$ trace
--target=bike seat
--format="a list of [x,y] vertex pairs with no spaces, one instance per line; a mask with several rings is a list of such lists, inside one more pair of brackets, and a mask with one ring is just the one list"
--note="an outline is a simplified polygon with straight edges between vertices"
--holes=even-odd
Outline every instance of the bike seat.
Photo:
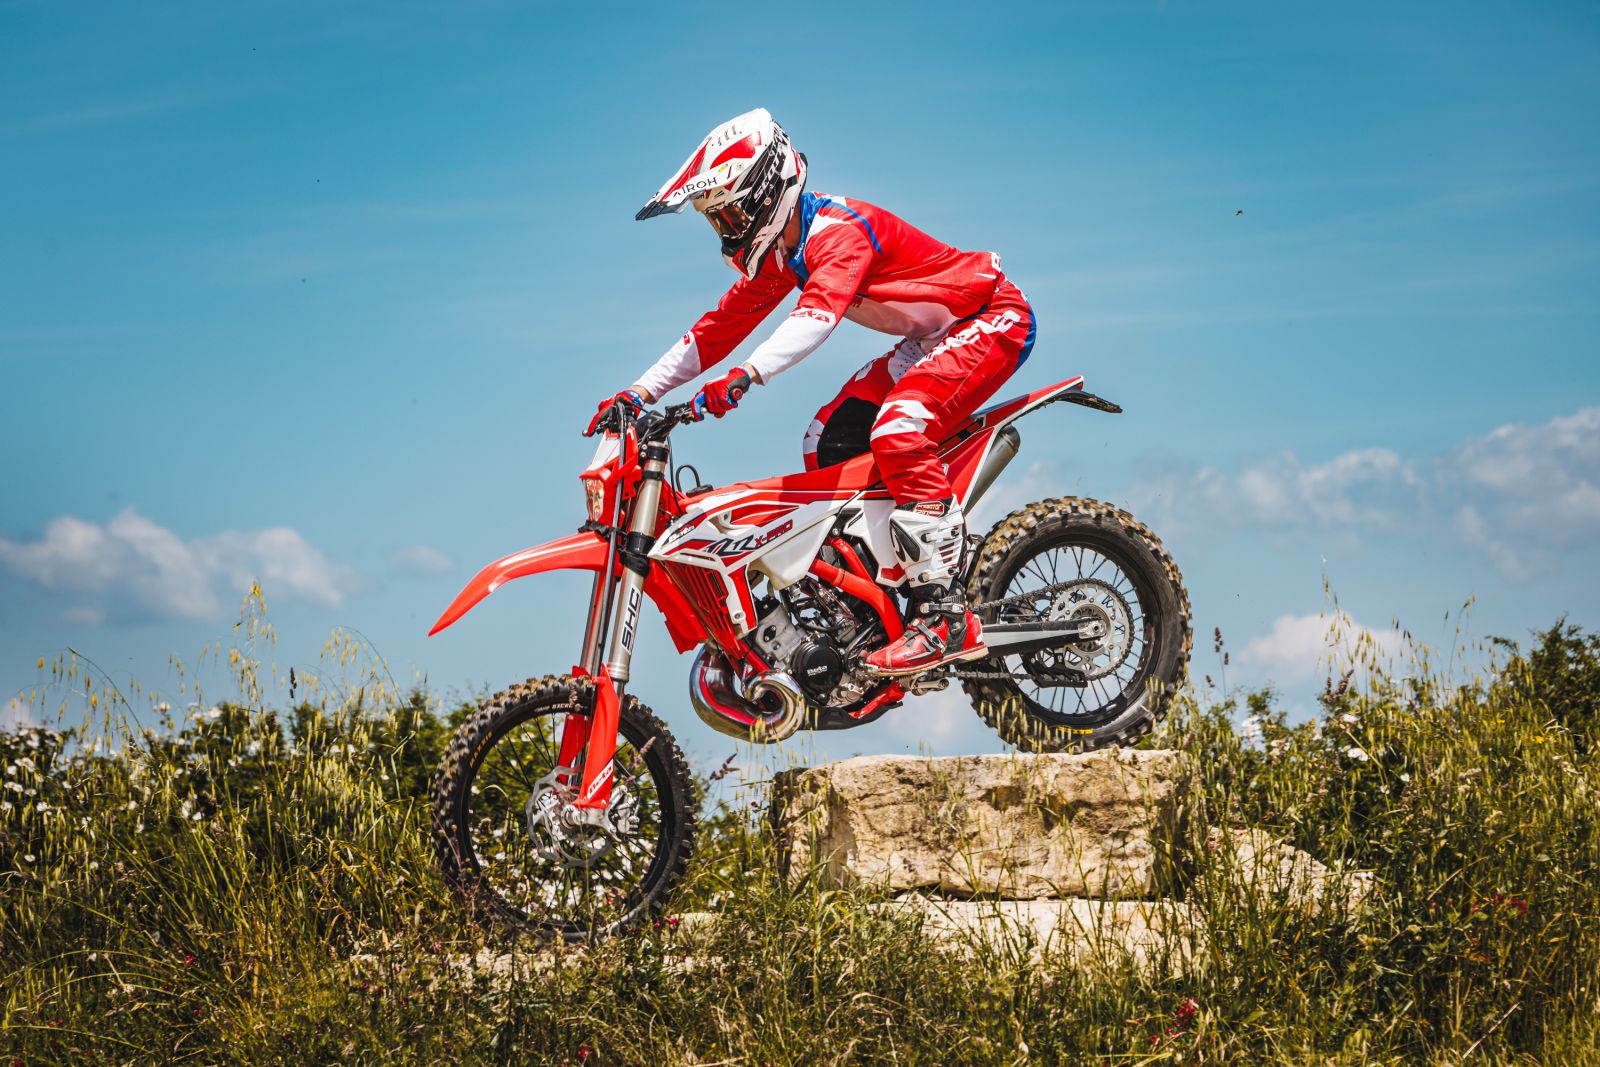
[[848,497],[881,481],[872,453],[865,453],[843,462],[816,470],[738,483],[726,488],[827,494]]

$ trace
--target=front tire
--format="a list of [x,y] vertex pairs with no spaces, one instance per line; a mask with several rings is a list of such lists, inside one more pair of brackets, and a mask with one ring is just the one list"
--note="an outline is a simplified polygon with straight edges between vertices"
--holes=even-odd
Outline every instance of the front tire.
[[1022,656],[992,656],[973,665],[961,682],[975,709],[1008,743],[1029,752],[1083,750],[1130,744],[1154,728],[1185,673],[1192,639],[1189,602],[1178,569],[1154,533],[1119,508],[1084,498],[1060,498],[1027,505],[997,523],[983,542],[967,585],[973,609],[985,623],[1071,617],[1073,612],[1098,612],[1110,626],[1111,635],[1099,642]]
[[[697,800],[689,766],[667,727],[631,694],[622,700],[611,804],[600,826],[581,822],[570,802],[577,783],[569,774],[567,785],[555,774],[561,728],[568,714],[591,715],[595,688],[589,679],[549,676],[520,683],[488,700],[455,733],[435,781],[433,823],[437,855],[446,879],[475,916],[505,927],[573,940],[617,934],[660,906],[683,876],[694,847]],[[581,774],[582,755],[573,772]]]

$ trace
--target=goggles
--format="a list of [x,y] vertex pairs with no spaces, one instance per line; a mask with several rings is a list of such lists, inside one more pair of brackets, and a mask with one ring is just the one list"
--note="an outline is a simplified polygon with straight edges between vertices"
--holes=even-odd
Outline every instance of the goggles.
[[749,229],[751,221],[749,213],[739,204],[731,204],[725,207],[704,211],[704,216],[721,238],[728,241],[736,241],[744,237]]

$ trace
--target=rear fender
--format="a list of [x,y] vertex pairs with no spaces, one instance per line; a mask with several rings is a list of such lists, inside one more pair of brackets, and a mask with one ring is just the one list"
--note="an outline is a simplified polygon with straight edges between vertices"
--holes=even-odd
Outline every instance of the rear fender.
[[[594,532],[582,531],[499,559],[481,569],[457,595],[429,632],[430,637],[449,627],[489,595],[510,580],[555,570],[583,570],[597,573],[604,568],[608,542]],[[656,568],[652,568],[645,581],[645,592],[662,612],[670,634],[679,653],[692,649],[705,640],[705,634],[683,597]]]
[[1122,409],[1118,405],[1083,390],[1083,378],[1081,375],[991,406],[977,412],[963,430],[969,433],[981,428],[998,429],[1039,408],[1055,402],[1068,402],[1110,413],[1120,413]]

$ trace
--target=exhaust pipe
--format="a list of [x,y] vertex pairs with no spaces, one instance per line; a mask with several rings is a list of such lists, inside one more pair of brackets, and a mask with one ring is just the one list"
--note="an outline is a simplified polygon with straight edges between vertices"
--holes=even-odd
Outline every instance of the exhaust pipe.
[[702,647],[690,671],[690,692],[692,705],[700,719],[718,733],[748,742],[777,742],[791,737],[803,724],[808,706],[796,680],[789,673],[773,670],[759,675],[746,687],[744,696],[739,693],[737,677],[723,653],[709,646]]
[[989,452],[974,479],[972,487],[963,506],[964,511],[970,512],[1016,455],[1020,447],[1020,435],[1013,425],[1007,425],[998,431]]

